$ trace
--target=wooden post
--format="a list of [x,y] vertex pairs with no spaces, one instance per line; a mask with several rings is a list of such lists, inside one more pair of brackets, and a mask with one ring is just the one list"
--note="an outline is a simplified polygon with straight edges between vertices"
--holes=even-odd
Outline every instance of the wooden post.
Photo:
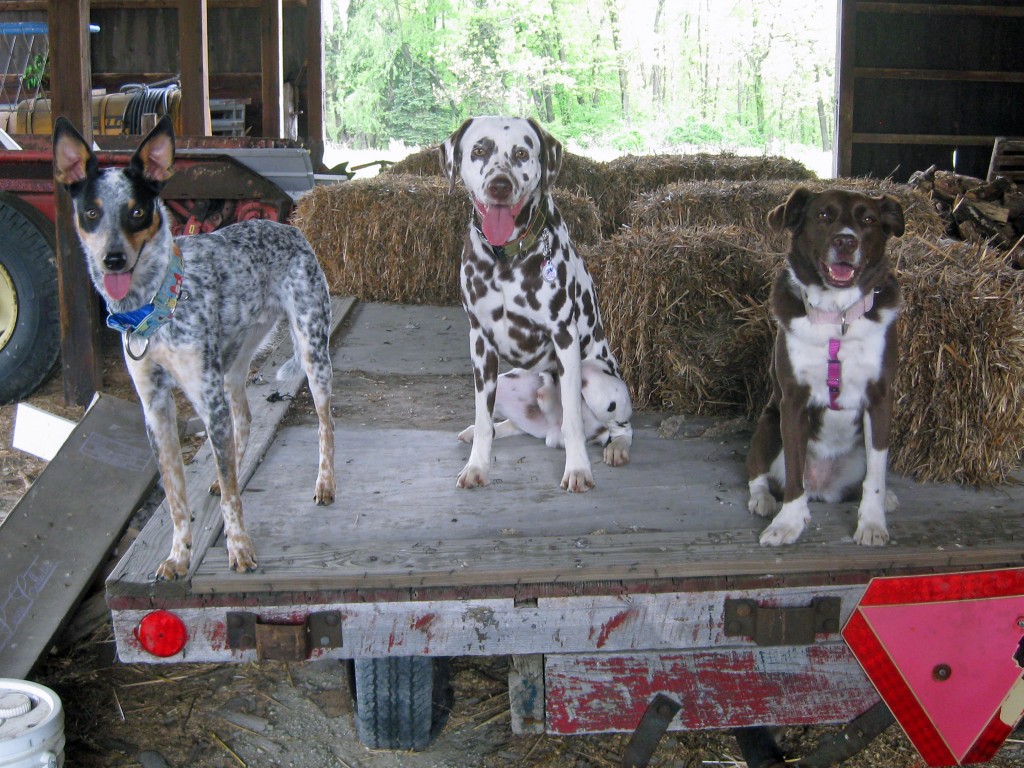
[[315,169],[322,164],[324,151],[324,70],[323,21],[322,0],[308,0],[306,11],[306,82],[307,140]]
[[284,135],[283,82],[283,63],[282,0],[261,0],[261,43],[263,119],[263,131],[265,137],[279,138]]
[[839,14],[837,36],[837,88],[835,132],[833,143],[833,175],[840,177],[850,176],[852,167],[853,132],[853,122],[855,91],[854,74],[856,49],[855,36],[856,2],[852,0],[839,0]]
[[178,11],[179,43],[179,67],[182,91],[181,108],[181,130],[186,136],[211,136],[212,129],[209,104],[208,23],[207,0],[181,0]]
[[[73,225],[73,214],[70,196],[62,187],[56,190],[57,213],[56,223],[62,362],[65,400],[69,404],[86,405],[102,384],[102,370],[98,351],[100,346],[97,297],[89,278],[84,255]],[[91,144],[93,133],[91,99],[91,69],[89,53],[89,0],[47,0],[48,16],[52,110],[54,117],[63,116],[69,119]]]

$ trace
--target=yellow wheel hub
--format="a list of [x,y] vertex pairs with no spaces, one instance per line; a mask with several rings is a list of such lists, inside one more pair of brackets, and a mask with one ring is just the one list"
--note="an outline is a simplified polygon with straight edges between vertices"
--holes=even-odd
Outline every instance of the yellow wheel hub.
[[10,275],[4,267],[0,265],[0,350],[6,346],[15,330],[18,316],[18,308],[17,293]]

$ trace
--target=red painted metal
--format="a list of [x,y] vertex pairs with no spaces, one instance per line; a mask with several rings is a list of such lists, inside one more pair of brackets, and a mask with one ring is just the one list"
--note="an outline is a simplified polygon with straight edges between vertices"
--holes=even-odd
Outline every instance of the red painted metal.
[[961,765],[989,761],[1024,715],[1024,672],[1020,664],[1024,634],[1024,568],[969,573],[873,579],[842,633],[890,710],[927,763],[933,766]]

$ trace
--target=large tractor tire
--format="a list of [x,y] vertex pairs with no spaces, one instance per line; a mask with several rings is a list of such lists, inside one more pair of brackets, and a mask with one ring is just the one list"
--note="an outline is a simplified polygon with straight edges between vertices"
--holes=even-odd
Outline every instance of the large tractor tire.
[[28,397],[54,370],[60,352],[60,323],[53,225],[34,208],[15,196],[0,192],[0,406]]

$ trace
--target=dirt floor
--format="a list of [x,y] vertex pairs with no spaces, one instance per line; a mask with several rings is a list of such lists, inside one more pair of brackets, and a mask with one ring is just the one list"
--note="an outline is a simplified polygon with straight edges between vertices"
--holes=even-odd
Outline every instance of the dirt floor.
[[[607,768],[620,765],[629,735],[576,737],[518,736],[511,733],[507,689],[507,658],[451,659],[454,703],[442,733],[427,749],[419,753],[370,751],[361,744],[355,734],[346,664],[334,661],[232,665],[125,665],[116,661],[109,623],[102,620],[102,599],[100,619],[84,637],[57,647],[31,678],[57,691],[66,711],[67,765],[112,768],[120,766],[230,768],[239,766],[313,768],[336,765],[345,768],[439,768],[533,766],[540,768]],[[649,765],[666,767],[743,766],[735,739],[729,733],[670,733],[662,741]],[[0,519],[5,515],[44,468],[45,463],[10,448],[14,406],[0,408]],[[850,768],[920,768],[924,764],[897,726],[892,726],[846,765]],[[364,386],[348,395],[342,387],[336,409],[354,405],[346,400],[359,397],[384,417],[390,408],[409,419],[415,387],[394,389],[382,383],[375,398],[368,397]],[[828,728],[789,728],[779,732],[778,740],[788,754],[799,757],[836,731]],[[123,398],[133,397],[116,342],[104,347],[105,389]],[[33,405],[74,420],[80,417],[83,409],[65,406],[59,376],[54,376],[30,401]],[[1024,765],[1024,739],[1012,739],[989,765],[1001,768]],[[468,378],[462,382],[471,401]]]

